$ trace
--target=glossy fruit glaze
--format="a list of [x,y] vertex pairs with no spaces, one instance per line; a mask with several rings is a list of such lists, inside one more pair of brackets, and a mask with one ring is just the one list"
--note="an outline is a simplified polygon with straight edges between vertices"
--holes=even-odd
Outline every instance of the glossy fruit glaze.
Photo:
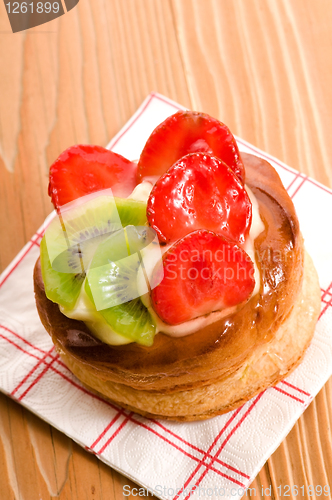
[[244,184],[245,178],[245,171],[235,139],[227,126],[216,119],[204,113],[188,111],[179,111],[162,122],[151,134],[141,154],[138,165],[138,182],[154,179],[165,173],[177,160],[190,153],[201,152],[209,153],[223,160]]
[[193,231],[200,229],[205,229],[216,232],[231,241],[243,244],[249,233],[252,216],[251,203],[245,188],[231,169],[222,161],[216,157],[203,153],[194,153],[185,156],[179,160],[164,174],[158,179],[151,192],[147,207],[147,216],[150,226],[157,232],[160,242],[165,243],[173,242]]
[[215,311],[227,309],[245,301],[249,298],[255,286],[254,272],[255,272],[253,263],[245,251],[237,245],[228,241],[218,234],[205,230],[198,230],[190,233],[173,245],[163,256],[163,262],[156,265],[155,274],[162,272],[163,276],[162,280],[151,292],[151,300],[153,308],[160,318],[166,323],[176,325]]
[[130,195],[136,185],[136,173],[137,165],[121,156],[100,146],[81,145],[77,145],[69,148],[60,155],[50,168],[49,179],[49,186],[48,191],[55,208],[62,206],[76,199],[93,192],[106,189],[111,188],[114,196],[121,197],[126,197]]

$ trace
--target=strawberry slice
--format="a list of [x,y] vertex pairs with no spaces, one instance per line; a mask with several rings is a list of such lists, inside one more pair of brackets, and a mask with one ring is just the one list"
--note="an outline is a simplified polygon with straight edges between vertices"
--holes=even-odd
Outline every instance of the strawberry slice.
[[96,191],[111,188],[115,196],[122,197],[128,197],[136,185],[136,173],[137,165],[119,155],[100,146],[82,145],[76,145],[64,151],[50,168],[49,183],[49,188],[48,192],[51,197],[53,203],[56,208],[72,201],[78,198]]
[[166,323],[173,325],[185,322],[213,311],[217,311],[234,306],[248,300],[255,286],[254,273],[254,265],[246,252],[234,243],[229,242],[221,236],[207,230],[200,230],[190,233],[169,249],[163,256],[163,261],[155,270],[156,276],[163,270],[164,275],[162,281],[151,292],[152,305],[159,317]]
[[245,173],[244,168],[236,142],[232,134],[226,125],[204,113],[187,111],[179,111],[162,122],[151,134],[141,154],[137,169],[138,181],[147,180],[153,181],[164,173],[178,160],[185,155],[196,152],[206,152],[219,158],[227,164],[244,184]]
[[147,216],[150,226],[157,232],[160,242],[167,243],[174,241],[197,229],[206,229],[214,231],[235,242],[243,243],[250,230],[252,213],[250,200],[244,187],[235,174],[218,158],[202,153],[194,153],[186,156],[177,161],[165,174],[158,179],[151,192],[147,206]]

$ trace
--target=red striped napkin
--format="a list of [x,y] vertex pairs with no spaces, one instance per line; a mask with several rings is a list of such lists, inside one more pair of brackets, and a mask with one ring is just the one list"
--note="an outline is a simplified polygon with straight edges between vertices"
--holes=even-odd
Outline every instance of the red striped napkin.
[[[241,408],[222,416],[198,423],[171,423],[146,419],[102,400],[85,389],[60,360],[39,320],[34,303],[32,276],[33,266],[38,256],[42,229],[38,231],[0,277],[0,389],[87,449],[111,466],[163,499],[216,498],[223,496],[241,497],[267,459],[282,441],[302,413],[332,373],[332,234],[327,232],[325,222],[321,214],[332,214],[332,191],[237,137],[240,149],[265,158],[275,167],[293,200],[297,210],[307,249],[313,258],[319,274],[322,293],[322,309],[313,341],[302,363],[290,377],[244,404]],[[152,93],[109,145],[114,151],[132,159],[137,159],[148,136],[159,122],[183,107],[161,95]],[[124,494],[129,494],[129,487],[124,487]]]

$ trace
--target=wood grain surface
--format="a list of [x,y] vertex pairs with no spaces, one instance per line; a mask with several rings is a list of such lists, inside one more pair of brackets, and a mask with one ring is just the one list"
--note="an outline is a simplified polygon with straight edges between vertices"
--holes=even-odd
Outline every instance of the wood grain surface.
[[[328,186],[332,187],[332,139],[332,0],[80,0],[79,5],[63,16],[44,25],[12,35],[3,1],[0,7],[0,272],[4,269],[40,225],[52,208],[47,193],[48,167],[65,148],[75,143],[92,143],[105,145],[130,117],[150,91],[158,91],[189,108],[206,112],[227,123],[234,133]],[[0,500],[70,499],[110,500],[123,498],[123,485],[132,483],[7,397],[0,395]],[[331,421],[332,417],[331,381],[329,381],[261,471],[252,486],[256,488],[255,498],[262,498],[262,489],[271,486],[271,498],[283,497],[284,486],[332,485]]]

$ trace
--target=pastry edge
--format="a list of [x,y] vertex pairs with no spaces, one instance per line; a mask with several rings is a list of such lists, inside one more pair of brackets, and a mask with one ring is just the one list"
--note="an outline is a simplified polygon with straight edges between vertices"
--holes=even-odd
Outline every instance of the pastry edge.
[[125,385],[99,379],[87,368],[82,368],[73,356],[63,350],[55,340],[55,345],[63,361],[74,375],[90,390],[96,394],[126,409],[150,418],[159,418],[169,420],[185,421],[204,420],[234,410],[259,393],[276,384],[291,373],[301,362],[314,334],[316,324],[320,311],[320,290],[317,273],[310,257],[306,253],[304,263],[304,273],[302,286],[291,312],[278,329],[272,340],[268,343],[257,347],[254,351],[236,371],[220,381],[215,380],[210,384],[187,390],[177,391],[169,393],[134,389]]

